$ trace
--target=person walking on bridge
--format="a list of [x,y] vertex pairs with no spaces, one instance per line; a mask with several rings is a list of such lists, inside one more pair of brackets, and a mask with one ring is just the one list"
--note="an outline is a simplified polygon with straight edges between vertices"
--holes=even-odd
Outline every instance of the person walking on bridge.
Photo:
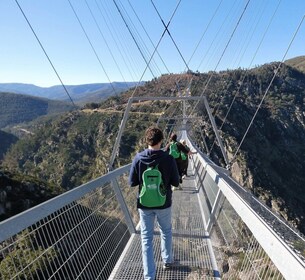
[[[161,255],[163,262],[163,268],[166,269],[170,268],[173,262],[172,253],[172,231],[171,216],[172,194],[171,186],[177,187],[179,184],[179,174],[175,160],[166,152],[161,150],[161,146],[163,138],[163,133],[159,128],[154,126],[148,128],[145,133],[145,140],[148,146],[148,148],[137,154],[133,160],[129,176],[129,183],[131,187],[139,186],[139,194],[137,200],[137,206],[139,213],[141,230],[142,252],[142,256],[144,275],[144,280],[154,280],[156,275],[156,269],[154,261],[153,242],[154,229],[155,219],[157,219],[161,237]],[[144,173],[150,168],[157,168],[162,176],[162,185],[166,190],[166,196],[164,204],[162,206],[152,207],[144,206],[141,201],[142,189],[147,190],[143,186],[143,182],[145,179]]]
[[[179,181],[180,183],[178,187],[179,190],[182,190],[182,186],[181,186],[184,173],[184,163],[181,156],[181,153],[183,153],[187,155],[191,154],[190,150],[186,148],[185,147],[184,145],[177,141],[177,136],[174,132],[170,137],[170,142],[166,145],[165,150],[166,151],[168,151],[171,156],[175,159],[178,168],[179,176]],[[175,187],[173,187],[173,190],[175,190]]]

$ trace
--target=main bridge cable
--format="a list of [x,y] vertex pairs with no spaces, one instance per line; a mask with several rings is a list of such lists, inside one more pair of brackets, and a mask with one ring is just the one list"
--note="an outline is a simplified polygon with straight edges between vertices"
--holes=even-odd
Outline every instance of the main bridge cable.
[[[115,44],[124,64],[130,75],[133,81],[134,79],[135,81],[134,75],[136,75],[134,70],[133,67],[129,68],[128,62],[132,67],[132,64],[125,50],[125,48],[122,44],[121,40],[116,41],[118,40],[114,37],[120,38],[120,37],[117,31],[111,21],[113,17],[111,17],[107,11],[107,9],[104,5],[102,1],[97,2],[97,0],[95,0],[95,2],[98,8],[100,14],[104,21],[104,22],[108,29],[109,33]],[[106,15],[104,15],[100,6],[101,5]],[[123,55],[122,51],[123,52],[125,53]]]
[[215,17],[223,1],[224,0],[221,0],[218,6],[214,12],[214,13],[205,29],[203,33],[194,50],[191,56],[188,61],[188,64],[190,64],[190,62],[192,59],[197,50],[203,39],[206,33]]
[[[152,70],[149,66],[150,61],[147,61],[139,45],[130,28],[128,24],[121,11],[121,10],[116,2],[116,0],[113,0],[114,3],[116,7],[128,30],[140,53],[142,57],[146,64],[146,68],[145,69],[149,68],[150,71],[153,77],[155,78],[154,74]],[[141,78],[142,80],[142,77]]]
[[74,102],[66,87],[63,82],[56,69],[50,58],[41,42],[38,37],[32,26],[24,12],[18,1],[19,0],[15,0],[15,1],[24,17],[31,30],[40,46],[48,60],[55,73],[64,89],[74,107],[77,111],[78,108]]
[[[248,0],[236,24],[234,29],[231,34],[229,39],[220,57],[213,71],[205,85],[203,91],[200,96],[202,97],[204,94],[212,78],[224,55],[239,25],[243,16],[244,15],[251,0]],[[190,113],[192,114],[196,107],[198,106],[199,102],[198,100]]]
[[229,163],[229,167],[231,167],[232,162],[235,160],[236,156],[239,151],[242,144],[243,144],[244,140],[247,135],[249,130],[252,125],[255,118],[257,114],[260,109],[263,102],[272,84],[280,69],[293,42],[304,20],[305,16],[304,14],[291,40],[281,61],[276,69],[272,78],[263,96],[256,111],[253,116],[249,125],[239,145],[233,157]]
[[96,57],[99,62],[99,63],[103,70],[112,88],[114,93],[116,94],[117,93],[106,71],[99,57],[99,56],[96,51],[88,35],[79,18],[70,0],[68,0],[69,3],[72,10],[80,25],[91,47]]
[[[145,74],[149,64],[151,61],[155,53],[156,53],[159,46],[166,31],[166,30],[171,22],[171,21],[175,14],[180,4],[181,0],[180,0],[176,6],[175,10],[174,10],[168,23],[166,26],[166,28],[163,32],[150,58],[143,72],[141,77],[134,90],[131,96],[132,97],[133,97],[140,83],[141,82],[144,75]],[[114,1],[116,0],[112,0]]]
[[[219,129],[220,130],[221,130],[226,121],[228,116],[237,97],[240,92],[241,88],[243,85],[244,81],[247,76],[247,74],[262,44],[268,31],[275,16],[282,0],[278,0],[278,4],[270,20],[266,29],[265,30],[263,35],[255,52],[252,58],[248,68],[245,72],[240,83],[238,88],[235,94],[225,116]],[[216,143],[216,140],[214,140],[213,144],[210,151],[212,151],[213,148]],[[215,114],[216,116],[216,111]]]
[[[151,2],[159,17],[165,29],[164,32],[167,32],[175,46],[178,52],[186,66],[187,69],[190,70],[187,63],[184,58],[177,45],[170,32],[169,33],[168,27],[170,23],[172,18],[170,20],[168,24],[166,26],[158,10],[153,1],[154,0],[151,0]],[[178,4],[176,8],[176,10],[177,10],[179,3],[180,5],[181,0],[179,0]]]
[[[129,0],[128,1],[128,2],[136,17],[140,23],[140,24],[143,29],[145,33],[149,39],[153,47],[155,48],[155,46],[152,40],[144,26],[142,22],[138,16],[132,5]],[[158,51],[156,51],[158,56],[162,62],[168,73],[170,73],[170,72],[168,68]]]
[[[125,7],[122,3],[121,0],[116,0],[119,1],[120,1],[121,6],[126,15],[126,17],[129,21],[131,26],[133,27],[133,34],[138,38],[139,46],[140,44],[140,43],[146,58],[149,57],[150,52],[146,44],[138,30],[130,16]],[[161,70],[159,68],[157,63],[156,63],[154,59],[151,64],[151,68],[160,74],[161,74]],[[133,8],[131,5],[131,9],[133,10]],[[136,16],[137,18],[137,15]]]
[[94,21],[104,42],[115,64],[125,83],[127,89],[128,87],[128,86],[123,74],[114,56],[104,35],[103,34],[99,24],[98,24],[97,20],[92,11],[92,10],[89,5],[87,0],[85,0],[85,2]]

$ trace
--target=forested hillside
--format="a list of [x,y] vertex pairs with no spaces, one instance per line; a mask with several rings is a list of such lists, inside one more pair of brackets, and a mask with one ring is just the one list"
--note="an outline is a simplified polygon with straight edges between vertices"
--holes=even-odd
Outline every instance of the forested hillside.
[[19,123],[32,121],[40,116],[51,114],[55,114],[65,112],[76,108],[70,103],[60,101],[56,101],[24,95],[4,92],[0,92],[0,128],[2,128],[10,125],[14,125]]
[[11,134],[0,130],[0,144],[1,142],[0,149],[0,163],[3,158],[4,155],[8,150],[11,145],[17,142],[18,138],[15,136]]
[[[305,75],[296,69],[283,64],[268,93],[236,157],[231,164],[231,171],[233,177],[293,225],[305,233],[305,196],[303,189],[305,182]],[[113,146],[126,104],[133,91],[129,91],[121,96],[112,97],[99,104],[88,104],[83,110],[67,114],[44,126],[26,139],[18,141],[7,155],[3,163],[5,168],[11,171],[32,175],[68,189],[106,173]],[[247,129],[256,110],[273,76],[278,63],[271,63],[249,70],[236,69],[238,70],[204,73],[192,73],[176,75],[165,75],[146,83],[137,90],[134,96],[174,96],[178,94],[177,82],[182,94],[192,79],[190,91],[192,95],[200,95],[204,92],[212,109],[224,143],[227,154],[232,158]],[[160,119],[160,126],[168,133],[177,116],[182,114],[180,102],[158,101],[135,102],[132,107],[116,161],[115,166],[122,165],[130,161],[134,153],[143,147],[142,135],[145,128]],[[200,145],[202,144],[201,133],[202,131],[213,161],[224,166],[224,161],[217,145],[213,145],[215,138],[202,102],[198,104],[190,102],[187,106],[188,112],[203,119],[188,122],[194,140]],[[233,100],[235,100],[227,117],[225,117]]]
[[285,63],[286,64],[304,73],[305,73],[305,56],[298,56],[300,57],[296,57],[291,59],[286,60]]
[[1,221],[19,213],[56,196],[64,191],[58,186],[52,185],[35,178],[23,174],[13,173],[6,171],[5,172],[0,170],[0,221]]

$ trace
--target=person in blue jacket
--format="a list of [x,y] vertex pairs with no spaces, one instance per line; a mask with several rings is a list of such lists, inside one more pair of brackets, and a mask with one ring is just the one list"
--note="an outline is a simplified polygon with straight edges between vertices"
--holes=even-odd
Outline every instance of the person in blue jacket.
[[161,130],[157,127],[152,126],[147,129],[145,133],[145,140],[148,146],[148,148],[141,152],[137,153],[132,163],[129,176],[129,183],[131,187],[139,186],[139,195],[141,191],[142,179],[142,173],[149,167],[158,165],[158,168],[162,175],[162,179],[167,191],[165,204],[163,206],[151,208],[142,205],[137,197],[137,207],[139,212],[141,229],[142,253],[144,276],[145,280],[155,280],[156,269],[154,261],[153,242],[154,224],[156,218],[160,229],[161,239],[161,255],[163,262],[163,268],[166,269],[170,268],[173,262],[172,255],[172,231],[171,216],[172,194],[171,186],[177,187],[179,184],[179,175],[176,163],[173,157],[161,149],[163,134]]

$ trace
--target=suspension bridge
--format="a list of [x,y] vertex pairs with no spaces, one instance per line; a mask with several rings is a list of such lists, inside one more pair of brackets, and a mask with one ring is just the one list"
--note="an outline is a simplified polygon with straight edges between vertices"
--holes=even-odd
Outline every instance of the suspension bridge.
[[[305,279],[305,257],[299,249],[305,246],[305,240],[279,217],[231,178],[228,170],[216,165],[201,151],[187,134],[187,119],[182,116],[178,126],[181,138],[186,139],[190,148],[198,153],[192,156],[188,172],[189,176],[184,179],[183,190],[175,191],[173,196],[172,217],[173,235],[173,254],[177,265],[167,271],[163,271],[160,253],[160,237],[158,233],[157,225],[154,233],[155,259],[157,266],[156,279]],[[127,181],[130,164],[111,171],[105,175],[65,193],[0,223],[1,265],[3,279],[142,279],[143,275],[141,255],[141,247],[138,216],[135,208],[137,191],[128,186]],[[112,166],[128,116],[132,102],[143,100],[153,100],[153,97],[131,97],[128,103],[113,150],[110,167]],[[159,97],[158,100],[177,99],[184,103],[189,99],[196,100],[203,97]],[[217,131],[213,118],[210,113],[213,128]],[[216,137],[222,147],[221,138]]]
[[[228,157],[205,93],[234,36],[251,1],[246,1],[211,73],[202,88],[201,96],[192,96],[189,85],[184,96],[181,92],[177,82],[178,96],[164,97],[136,97],[137,86],[128,100],[109,162],[109,173],[75,188],[0,223],[0,266],[2,279],[143,279],[139,222],[136,206],[137,189],[128,187],[127,181],[130,164],[116,169],[114,164],[133,102],[164,100],[171,102],[178,101],[183,107],[183,114],[169,117],[162,113],[158,120],[165,119],[176,120],[172,128],[179,131],[179,137],[186,140],[189,147],[196,152],[190,160],[188,175],[183,182],[183,190],[175,191],[173,195],[172,217],[173,235],[173,254],[176,265],[169,270],[162,270],[160,246],[160,237],[157,223],[154,234],[155,260],[157,267],[156,278],[176,280],[183,279],[305,279],[304,238],[277,215],[234,180],[229,171],[231,161]],[[205,34],[202,37],[189,61],[185,59],[169,29],[170,24],[181,2],[180,0],[166,25],[153,0],[152,5],[164,28],[162,35],[152,51],[147,55],[120,1],[113,1],[145,63],[145,68],[139,80],[139,84],[148,69],[154,77],[155,65],[154,56],[158,55],[164,64],[157,49],[166,33],[169,37],[185,66],[185,70],[190,71],[189,64]],[[208,148],[204,153],[189,133],[193,129],[189,125],[189,120],[197,118],[193,114],[199,101],[203,102],[211,126],[215,135],[215,142],[219,147],[227,169],[217,165],[207,155]],[[51,58],[19,2],[15,1],[72,104],[76,106]],[[238,152],[295,38],[304,19],[303,17],[268,85],[262,96],[261,101],[233,158]],[[101,67],[110,81],[101,59],[72,2],[67,0]],[[196,102],[188,113],[186,107],[189,100]],[[92,10],[85,1],[93,17]],[[246,76],[241,79],[242,84]]]

